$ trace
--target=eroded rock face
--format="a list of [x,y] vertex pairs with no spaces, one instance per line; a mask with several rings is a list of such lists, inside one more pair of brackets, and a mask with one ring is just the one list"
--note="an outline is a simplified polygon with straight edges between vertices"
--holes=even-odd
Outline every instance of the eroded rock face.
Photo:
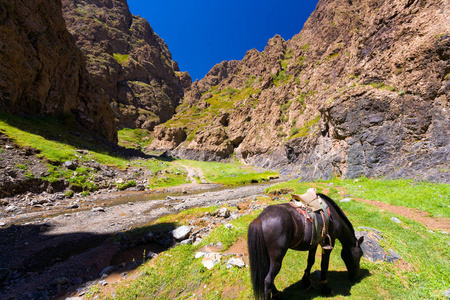
[[[224,62],[214,67],[206,77],[192,85],[179,111],[168,124],[172,127],[181,125],[179,120],[191,118],[194,124],[184,125],[188,139],[169,150],[180,157],[197,158],[208,148],[209,157],[220,161],[225,153],[236,153],[236,157],[247,163],[280,169],[287,173],[293,173],[306,180],[325,177],[340,176],[350,178],[361,176],[421,177],[430,180],[449,182],[450,122],[449,110],[450,74],[450,22],[445,1],[373,1],[321,0],[299,34],[287,42],[278,36],[271,39],[262,53],[254,49],[247,52],[242,61],[229,63]],[[221,140],[214,132],[223,132]],[[160,125],[162,131],[167,125]],[[221,147],[216,146],[220,139]]]
[[88,69],[92,76],[95,83],[106,94],[115,113],[120,128],[138,128],[153,129],[155,125],[170,119],[184,93],[183,89],[190,85],[191,81],[190,76],[185,72],[179,72],[177,63],[173,61],[170,51],[164,42],[152,29],[146,20],[138,16],[134,16],[130,13],[126,0],[90,0],[86,1],[76,0],[62,0],[64,15],[69,30],[75,39],[78,46],[86,56]]
[[43,1],[37,0],[4,0],[0,4],[0,110],[15,114],[56,115],[72,114],[83,124],[113,141],[117,140],[116,130],[113,114],[107,102],[93,85],[86,68],[85,59],[66,28],[61,9],[61,2],[57,0]]

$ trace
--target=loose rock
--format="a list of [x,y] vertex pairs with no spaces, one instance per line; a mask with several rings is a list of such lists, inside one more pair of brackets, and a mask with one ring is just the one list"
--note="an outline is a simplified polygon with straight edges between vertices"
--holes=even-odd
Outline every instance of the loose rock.
[[202,264],[208,269],[212,269],[213,267],[221,262],[221,255],[218,253],[208,253],[203,256]]
[[178,241],[180,241],[186,239],[189,235],[191,231],[191,227],[189,226],[183,225],[174,230],[173,230],[172,234],[174,238]]
[[240,268],[246,267],[244,266],[246,265],[245,262],[240,258],[231,258],[227,263],[226,268],[229,269],[233,267],[234,266]]

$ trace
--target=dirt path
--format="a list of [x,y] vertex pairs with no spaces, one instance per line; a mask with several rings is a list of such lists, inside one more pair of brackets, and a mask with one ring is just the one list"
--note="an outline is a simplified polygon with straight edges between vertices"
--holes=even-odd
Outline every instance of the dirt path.
[[182,164],[177,164],[184,168],[185,168],[187,172],[187,176],[189,180],[190,180],[192,184],[198,184],[197,178],[199,179],[201,183],[208,183],[208,181],[206,180],[204,175],[201,169],[199,168],[190,167]]
[[420,223],[424,225],[428,228],[432,230],[438,230],[448,232],[450,232],[450,219],[446,218],[430,217],[429,213],[422,211],[418,209],[405,207],[401,206],[396,206],[382,202],[373,200],[369,200],[360,198],[353,198],[354,200],[363,202],[376,207],[382,210],[388,211],[405,217]]
[[[370,200],[361,198],[351,198],[355,200],[363,202],[376,207],[382,210],[388,211],[392,213],[397,214],[422,224],[429,229],[434,230],[438,230],[446,232],[450,232],[450,219],[446,218],[435,217],[431,217],[429,213],[420,210],[415,208],[410,208],[402,206],[397,206],[393,205],[383,202],[374,200]],[[349,194],[343,187],[338,187],[338,188],[342,195]],[[327,189],[325,188],[323,193],[327,194]]]
[[[242,199],[262,194],[267,185],[255,185],[226,189],[219,189],[214,185],[210,186],[217,189],[194,195],[181,195],[168,196],[160,200],[146,199],[149,195],[143,191],[140,195],[143,200],[110,206],[99,206],[92,209],[60,214],[56,216],[42,217],[35,215],[33,221],[18,225],[13,224],[6,227],[0,228],[0,277],[3,271],[9,279],[0,278],[0,299],[7,299],[14,298],[19,299],[25,295],[29,298],[40,299],[54,298],[57,294],[61,294],[66,287],[79,285],[83,282],[98,278],[99,274],[105,267],[109,266],[112,258],[123,246],[112,238],[122,233],[147,224],[160,217],[169,214],[173,214],[192,207],[219,205],[237,205]],[[133,193],[133,199],[139,198],[139,193]],[[174,193],[180,191],[173,188]],[[97,198],[98,203],[103,202]]]

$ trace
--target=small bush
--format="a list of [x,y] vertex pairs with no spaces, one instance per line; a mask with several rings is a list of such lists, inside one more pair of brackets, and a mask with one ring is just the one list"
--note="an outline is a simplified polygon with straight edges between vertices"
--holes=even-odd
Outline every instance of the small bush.
[[125,183],[117,183],[116,188],[117,186],[117,189],[122,191],[127,189],[131,187],[135,187],[136,186],[136,182],[134,180],[130,180],[132,181],[129,181]]
[[300,132],[301,129],[297,127],[293,127],[292,129],[291,127],[290,136],[292,136]]

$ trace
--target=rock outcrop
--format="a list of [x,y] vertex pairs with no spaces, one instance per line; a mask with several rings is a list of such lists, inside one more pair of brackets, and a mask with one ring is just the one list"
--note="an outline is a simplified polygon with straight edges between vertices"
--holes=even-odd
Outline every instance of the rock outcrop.
[[113,113],[109,105],[95,87],[86,68],[86,61],[66,27],[62,14],[62,7],[60,0],[5,0],[0,3],[0,110],[14,114],[41,115],[72,115],[85,126],[105,136],[110,140],[117,141],[117,136]]
[[175,156],[218,160],[230,158],[233,154],[244,162],[264,167],[280,169],[284,172],[298,175],[306,180],[336,176],[350,178],[365,176],[417,177],[438,181],[450,182],[450,115],[449,111],[450,75],[450,23],[448,7],[443,0],[424,1],[321,0],[301,32],[287,42],[277,35],[270,40],[262,53],[254,49],[247,52],[242,61],[224,62],[214,67],[205,78],[192,84],[177,114],[168,122],[157,127],[160,136],[164,136],[166,146],[175,127],[185,132],[186,140],[173,139],[170,147],[163,147],[157,136],[150,149],[165,150]]
[[95,83],[106,95],[115,112],[119,128],[137,128],[152,129],[157,125],[170,119],[183,96],[184,90],[191,82],[190,76],[185,72],[180,72],[177,63],[172,60],[171,54],[163,40],[154,32],[146,20],[130,13],[126,0],[62,0],[64,15],[68,28],[75,39],[78,46],[87,57],[87,67],[92,76]]

